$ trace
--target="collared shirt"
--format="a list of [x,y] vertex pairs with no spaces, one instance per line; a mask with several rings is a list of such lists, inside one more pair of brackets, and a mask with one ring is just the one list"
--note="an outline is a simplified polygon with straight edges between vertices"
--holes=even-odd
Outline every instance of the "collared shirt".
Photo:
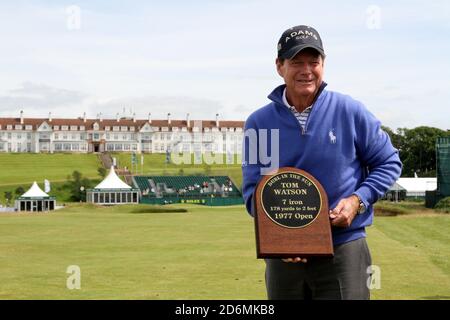
[[308,107],[304,110],[301,113],[297,111],[295,107],[290,105],[287,100],[286,95],[286,89],[284,89],[283,96],[283,101],[286,107],[290,109],[299,122],[303,130],[305,130],[305,127],[307,119],[311,111],[312,107],[312,105]]

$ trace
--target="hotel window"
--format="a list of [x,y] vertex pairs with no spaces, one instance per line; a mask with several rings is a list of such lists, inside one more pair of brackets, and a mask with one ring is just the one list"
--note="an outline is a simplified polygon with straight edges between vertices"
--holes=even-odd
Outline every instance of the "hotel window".
[[122,131],[127,131],[128,127],[127,129],[127,126],[121,126],[120,129]]
[[68,138],[67,134],[64,133],[63,136],[62,140],[63,138],[63,140],[67,140]]
[[25,151],[30,152],[31,152],[31,143],[27,143],[27,150]]
[[110,138],[110,134],[108,133],[106,133],[106,140],[109,140]]
[[15,129],[18,130],[22,130],[22,125],[15,125]]
[[27,139],[30,140],[31,140],[31,133],[27,133]]
[[7,125],[7,130],[12,130],[13,126],[12,128],[12,125]]
[[62,149],[62,144],[60,143],[55,143],[54,147],[55,145],[55,148],[56,151],[61,151]]
[[125,151],[129,151],[130,149],[130,145],[128,144],[124,144],[124,149]]
[[64,151],[70,151],[71,149],[71,144],[68,143],[64,143],[63,145]]
[[110,126],[105,126],[105,131],[110,131]]
[[76,125],[72,125],[71,127],[70,125],[70,130],[72,131],[76,131],[77,130],[77,126]]
[[66,125],[62,125],[64,126],[61,126],[61,130],[64,131],[66,131],[70,128]]
[[84,131],[85,130],[85,126],[80,126],[80,131]]
[[9,131],[7,135],[9,140],[10,139],[12,138],[12,135]]
[[114,151],[114,145],[112,144],[107,144],[106,149],[107,147],[107,151]]
[[125,135],[122,136],[123,140],[127,140],[127,135],[123,134]]
[[17,139],[21,139],[22,137],[22,136],[19,132],[17,135]]
[[137,150],[137,144],[133,144],[132,146],[132,150],[135,151]]
[[59,135],[60,134],[56,133],[54,135],[55,140],[58,140],[59,139]]
[[135,127],[131,127],[129,128],[131,132],[134,132],[135,131]]
[[119,126],[113,126],[113,131],[119,131]]
[[59,126],[57,125],[56,125],[52,128],[55,130],[59,130]]
[[25,128],[27,130],[32,130],[32,126],[30,125],[26,125]]
[[114,134],[114,140],[118,140],[118,135],[116,134]]
[[76,134],[72,134],[71,136],[72,140],[76,140]]
[[72,150],[77,151],[79,150],[79,144],[72,144]]

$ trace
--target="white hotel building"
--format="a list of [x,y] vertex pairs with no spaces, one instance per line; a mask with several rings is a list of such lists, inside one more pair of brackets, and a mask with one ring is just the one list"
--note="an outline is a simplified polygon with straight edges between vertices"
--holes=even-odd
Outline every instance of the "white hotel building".
[[104,119],[100,113],[96,119],[89,119],[85,116],[73,119],[52,118],[51,112],[47,118],[25,118],[22,111],[19,118],[0,118],[0,153],[16,152],[49,153],[71,152],[76,153],[110,152],[163,153],[167,151],[176,152],[202,152],[209,151],[217,153],[241,153],[244,121],[220,121],[217,114],[215,120],[190,120],[188,114],[185,120],[172,120],[169,113],[166,120],[152,120],[150,114],[147,120],[138,119],[134,116],[130,117],[120,117],[118,113],[115,119]]

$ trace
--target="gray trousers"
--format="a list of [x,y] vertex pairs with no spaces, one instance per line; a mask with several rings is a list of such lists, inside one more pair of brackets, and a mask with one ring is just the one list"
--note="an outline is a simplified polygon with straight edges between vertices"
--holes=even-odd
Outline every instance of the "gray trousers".
[[268,299],[272,300],[279,299],[322,299],[345,300],[351,299],[364,300],[370,298],[370,291],[367,285],[368,280],[371,275],[366,272],[371,263],[371,258],[368,246],[365,238],[360,238],[334,247],[334,257],[330,258],[310,257],[307,263],[288,263],[284,262],[280,259],[265,259],[266,265],[266,284]]

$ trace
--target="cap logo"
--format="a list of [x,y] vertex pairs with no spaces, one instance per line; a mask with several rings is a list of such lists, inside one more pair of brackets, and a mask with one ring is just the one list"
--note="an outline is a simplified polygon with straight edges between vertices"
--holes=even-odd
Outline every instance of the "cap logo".
[[285,43],[289,41],[289,40],[293,38],[300,39],[306,39],[311,36],[312,37],[316,40],[318,40],[318,38],[316,34],[310,31],[306,30],[297,30],[299,31],[295,31],[290,34],[290,38],[289,36],[285,38]]

